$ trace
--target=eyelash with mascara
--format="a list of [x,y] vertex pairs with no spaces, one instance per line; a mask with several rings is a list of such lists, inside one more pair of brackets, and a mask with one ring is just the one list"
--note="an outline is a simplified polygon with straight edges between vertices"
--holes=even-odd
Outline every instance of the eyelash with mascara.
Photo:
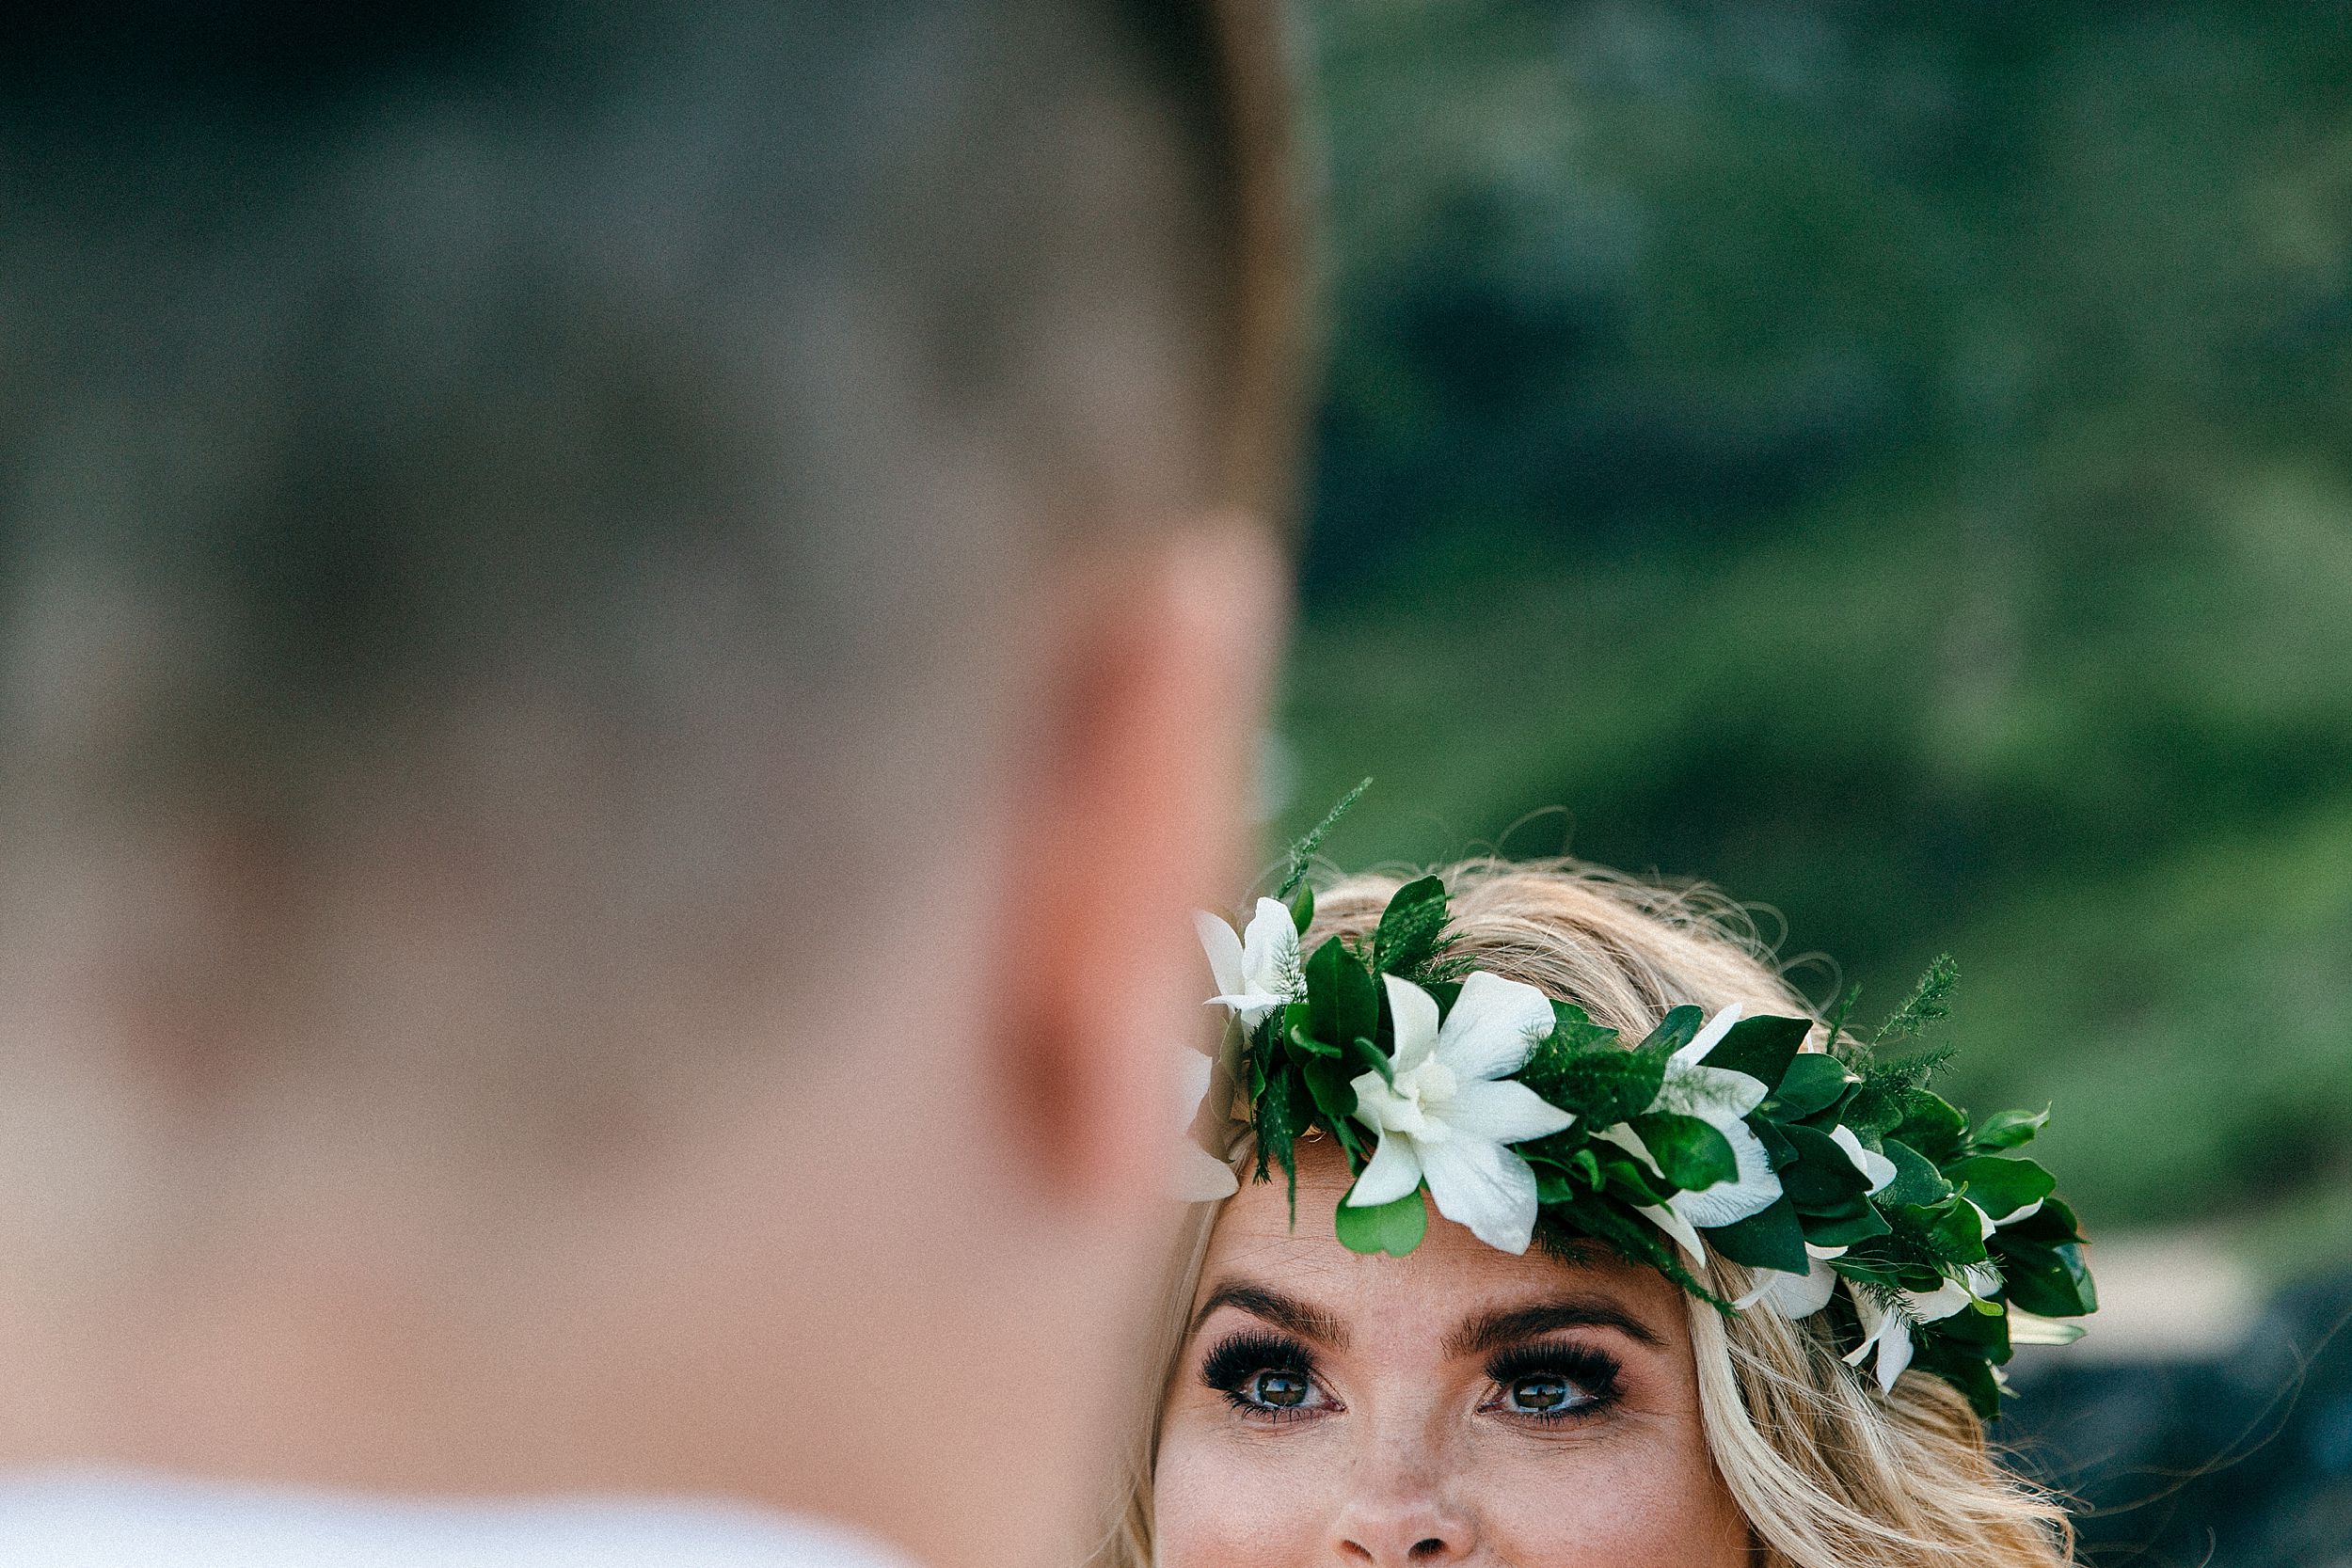
[[[1315,1360],[1307,1346],[1289,1337],[1263,1332],[1239,1332],[1219,1341],[1202,1360],[1201,1383],[1222,1395],[1236,1411],[1255,1420],[1279,1423],[1311,1416],[1328,1406],[1303,1402],[1317,1392]],[[1483,1370],[1498,1392],[1489,1409],[1509,1398],[1515,1384],[1541,1378],[1565,1384],[1581,1398],[1553,1410],[1502,1410],[1511,1419],[1540,1425],[1554,1425],[1596,1418],[1606,1413],[1620,1398],[1621,1363],[1613,1356],[1590,1345],[1556,1341],[1520,1344],[1493,1354]],[[1267,1374],[1296,1379],[1308,1385],[1296,1405],[1273,1404],[1252,1389],[1256,1380]]]
[[1204,1358],[1200,1374],[1203,1384],[1223,1395],[1235,1409],[1256,1418],[1277,1421],[1295,1419],[1312,1413],[1313,1407],[1280,1408],[1264,1403],[1249,1396],[1248,1384],[1260,1374],[1269,1372],[1298,1377],[1311,1384],[1315,1375],[1314,1359],[1305,1345],[1288,1337],[1260,1332],[1241,1332],[1222,1339]]
[[1623,1368],[1617,1358],[1593,1346],[1555,1341],[1517,1345],[1499,1352],[1486,1363],[1486,1377],[1504,1394],[1522,1379],[1553,1378],[1573,1386],[1585,1396],[1586,1402],[1549,1411],[1510,1411],[1515,1419],[1549,1424],[1589,1418],[1605,1412],[1621,1398],[1618,1381]]

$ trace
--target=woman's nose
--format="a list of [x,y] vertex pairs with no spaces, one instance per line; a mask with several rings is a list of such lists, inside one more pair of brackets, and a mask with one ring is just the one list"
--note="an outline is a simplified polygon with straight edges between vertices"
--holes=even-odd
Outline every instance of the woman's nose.
[[1468,1560],[1475,1543],[1470,1520],[1458,1510],[1450,1506],[1426,1481],[1410,1476],[1391,1474],[1374,1484],[1354,1488],[1334,1522],[1333,1537],[1338,1560],[1348,1568],[1437,1568]]

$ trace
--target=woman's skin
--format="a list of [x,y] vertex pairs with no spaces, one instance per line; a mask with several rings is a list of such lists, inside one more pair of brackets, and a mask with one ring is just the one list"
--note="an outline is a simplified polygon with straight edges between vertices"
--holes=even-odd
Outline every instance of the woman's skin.
[[1329,1217],[1349,1179],[1336,1149],[1323,1142],[1300,1145],[1296,1229],[1292,1229],[1282,1183],[1247,1184],[1219,1216],[1194,1304],[1194,1320],[1168,1391],[1153,1487],[1159,1568],[1291,1568],[1489,1563],[1519,1568],[1737,1568],[1750,1560],[1745,1527],[1704,1444],[1684,1294],[1660,1275],[1602,1255],[1573,1266],[1541,1252],[1507,1256],[1435,1214],[1422,1244],[1407,1259],[1351,1254],[1334,1237]]

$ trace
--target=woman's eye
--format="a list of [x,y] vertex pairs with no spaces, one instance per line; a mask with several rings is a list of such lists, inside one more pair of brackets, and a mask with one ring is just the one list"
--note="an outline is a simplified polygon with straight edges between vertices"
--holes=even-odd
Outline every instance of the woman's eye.
[[1311,1414],[1333,1402],[1316,1382],[1312,1360],[1305,1348],[1285,1338],[1246,1333],[1224,1341],[1207,1355],[1201,1370],[1202,1381],[1246,1416],[1270,1420]]
[[1251,1402],[1270,1409],[1294,1409],[1305,1404],[1311,1391],[1309,1379],[1295,1371],[1265,1370],[1253,1374],[1246,1386],[1246,1393]]
[[1613,1356],[1576,1346],[1547,1346],[1506,1353],[1487,1368],[1495,1392],[1483,1408],[1534,1422],[1569,1419],[1600,1414],[1616,1401],[1619,1368]]
[[1518,1378],[1507,1387],[1505,1402],[1518,1412],[1537,1415],[1558,1413],[1588,1401],[1581,1391],[1565,1378],[1552,1375],[1535,1375]]

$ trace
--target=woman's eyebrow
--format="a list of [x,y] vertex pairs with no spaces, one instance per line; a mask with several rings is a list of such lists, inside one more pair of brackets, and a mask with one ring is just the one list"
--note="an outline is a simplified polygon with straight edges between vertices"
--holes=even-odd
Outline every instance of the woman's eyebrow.
[[1456,1358],[1470,1357],[1560,1329],[1578,1327],[1602,1327],[1614,1329],[1643,1344],[1656,1346],[1662,1342],[1659,1335],[1633,1316],[1603,1298],[1567,1297],[1523,1307],[1488,1312],[1469,1320],[1447,1339],[1446,1354]]
[[1340,1323],[1327,1312],[1267,1287],[1247,1282],[1229,1282],[1221,1285],[1208,1296],[1192,1320],[1194,1331],[1219,1307],[1231,1307],[1296,1335],[1338,1349],[1343,1347],[1347,1337]]

